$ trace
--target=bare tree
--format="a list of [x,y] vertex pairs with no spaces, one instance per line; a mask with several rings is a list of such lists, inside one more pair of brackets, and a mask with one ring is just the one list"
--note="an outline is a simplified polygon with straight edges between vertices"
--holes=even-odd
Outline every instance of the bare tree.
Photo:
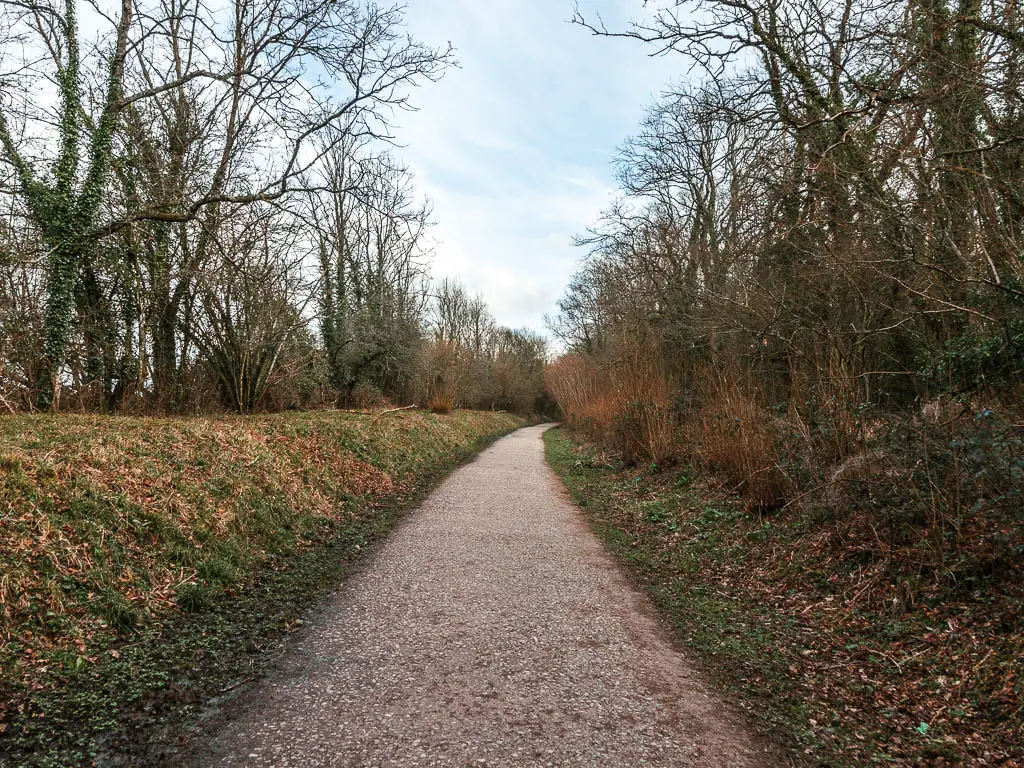
[[322,184],[308,199],[308,218],[316,235],[320,277],[318,296],[321,332],[332,384],[340,404],[348,403],[356,386],[363,384],[395,397],[407,392],[421,340],[421,323],[425,300],[424,283],[426,257],[424,235],[429,222],[429,204],[417,199],[409,173],[388,154],[373,153],[365,141],[357,139],[335,147],[325,165]]
[[[75,292],[85,291],[85,312],[93,318],[105,308],[98,279],[98,253],[105,238],[148,223],[189,224],[187,242],[178,237],[182,269],[172,289],[166,290],[166,267],[153,263],[161,298],[157,317],[174,317],[189,291],[187,284],[207,254],[224,205],[247,205],[288,198],[344,132],[338,126],[366,135],[388,138],[390,112],[405,107],[411,85],[441,75],[450,53],[424,47],[403,34],[399,7],[383,8],[353,0],[292,0],[266,3],[234,2],[225,10],[189,0],[159,0],[150,4],[124,0],[109,14],[99,7],[91,9],[90,20],[106,28],[92,45],[83,49],[76,1],[2,3],[9,42],[2,50],[6,99],[0,105],[0,150],[17,177],[17,189],[46,246],[47,299],[45,357],[52,385],[40,393],[40,406],[52,403],[75,325]],[[150,183],[120,196],[111,195],[111,177],[118,149],[133,121],[136,128],[156,125],[142,159]],[[162,327],[157,356],[170,357],[168,330]],[[49,89],[55,92],[55,100],[33,98]],[[97,82],[89,72],[102,72]]]
[[[837,380],[855,381],[867,400],[875,383],[907,391],[907,375],[953,339],[988,335],[1011,340],[1021,319],[1019,240],[1019,171],[1010,171],[1006,160],[1024,145],[1019,129],[1020,40],[1006,24],[1020,16],[1015,4],[940,4],[880,1],[769,0],[733,3],[680,1],[657,7],[628,30],[611,30],[579,10],[574,20],[596,34],[628,37],[682,56],[706,76],[701,84],[671,95],[653,109],[638,134],[620,154],[620,180],[626,196],[582,242],[604,265],[587,269],[585,283],[568,296],[559,327],[581,329],[608,324],[609,312],[636,328],[646,328],[675,350],[702,348],[717,356],[730,338],[732,353],[783,381],[798,367],[831,391]],[[598,311],[579,317],[584,295],[614,297]]]
[[260,213],[246,207],[227,208],[220,227],[212,240],[217,255],[209,263],[198,281],[199,312],[195,315],[190,331],[204,363],[209,369],[225,404],[239,412],[251,412],[260,406],[281,360],[282,352],[310,320],[303,314],[312,292],[301,267],[306,256],[300,231],[287,216],[272,211]]

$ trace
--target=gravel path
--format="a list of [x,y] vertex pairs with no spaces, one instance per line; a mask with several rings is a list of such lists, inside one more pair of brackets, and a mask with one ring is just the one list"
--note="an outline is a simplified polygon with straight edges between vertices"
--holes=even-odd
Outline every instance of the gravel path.
[[764,749],[712,695],[689,664],[667,641],[645,599],[627,583],[544,463],[541,426],[520,431],[496,443],[471,464],[457,471],[393,534],[366,569],[349,580],[316,617],[274,675],[245,694],[199,764],[203,766],[667,766],[769,766]]

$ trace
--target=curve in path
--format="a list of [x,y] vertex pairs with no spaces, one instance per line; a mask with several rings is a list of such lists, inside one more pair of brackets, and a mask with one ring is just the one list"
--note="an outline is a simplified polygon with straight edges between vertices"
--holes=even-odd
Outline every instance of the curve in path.
[[626,582],[544,461],[540,426],[506,436],[444,482],[389,538],[366,569],[351,578],[316,616],[276,673],[246,694],[199,763],[204,766],[694,766],[751,768],[767,765],[764,749],[716,699],[663,633],[645,599]]

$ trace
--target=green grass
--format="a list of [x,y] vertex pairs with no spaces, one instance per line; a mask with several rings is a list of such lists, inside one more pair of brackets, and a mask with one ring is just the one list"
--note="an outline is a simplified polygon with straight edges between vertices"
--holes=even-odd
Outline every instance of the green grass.
[[173,764],[176,746],[211,698],[264,670],[314,599],[337,585],[349,568],[438,478],[490,441],[522,424],[508,415],[463,412],[442,417],[419,412],[379,417],[333,413],[297,414],[247,418],[157,420],[84,417],[19,417],[0,420],[0,766],[88,766],[103,754],[127,765]]
[[764,518],[744,512],[739,499],[724,498],[683,468],[659,472],[616,465],[575,443],[560,429],[545,433],[548,460],[611,551],[627,565],[715,684],[746,710],[757,729],[773,738],[792,764],[840,768],[870,765],[1019,765],[1024,759],[1024,692],[1019,663],[1024,647],[1019,626],[1020,584],[1011,580],[989,581],[967,596],[960,590],[937,592],[911,606],[893,606],[900,584],[887,581],[885,563],[860,564],[857,552],[837,547],[828,522],[798,512]]

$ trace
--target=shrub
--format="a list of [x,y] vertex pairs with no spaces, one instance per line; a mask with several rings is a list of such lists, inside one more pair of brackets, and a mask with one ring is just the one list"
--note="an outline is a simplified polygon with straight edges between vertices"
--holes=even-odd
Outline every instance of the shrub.
[[428,409],[435,413],[442,414],[447,414],[454,410],[456,404],[453,392],[442,390],[434,390],[429,396],[427,404]]
[[720,472],[746,496],[750,508],[760,510],[777,508],[785,504],[793,492],[793,484],[782,469],[777,444],[779,436],[775,417],[732,377],[719,376],[708,379],[701,397],[702,406],[688,420],[686,430],[689,444],[699,460],[708,467]]
[[629,461],[649,461],[659,465],[673,462],[678,456],[677,413],[674,404],[676,388],[673,381],[663,370],[654,351],[637,344],[626,355],[603,364],[579,355],[566,355],[548,365],[545,374],[545,383],[551,395],[558,404],[568,425],[581,432],[593,442],[618,452]]

